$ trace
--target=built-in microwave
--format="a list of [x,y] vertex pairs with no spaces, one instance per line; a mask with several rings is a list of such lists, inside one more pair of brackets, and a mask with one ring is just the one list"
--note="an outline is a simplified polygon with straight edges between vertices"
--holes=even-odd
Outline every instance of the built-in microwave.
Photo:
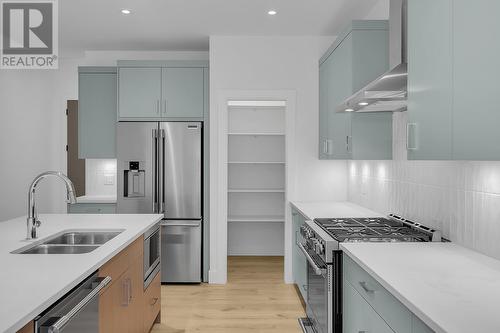
[[146,289],[154,278],[161,268],[160,264],[161,260],[161,238],[160,226],[161,225],[157,224],[149,229],[144,235],[144,289]]

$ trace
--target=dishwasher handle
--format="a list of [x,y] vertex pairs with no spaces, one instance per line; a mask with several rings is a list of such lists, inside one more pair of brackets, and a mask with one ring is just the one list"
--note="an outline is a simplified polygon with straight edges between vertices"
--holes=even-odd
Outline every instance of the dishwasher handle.
[[52,325],[48,329],[48,333],[60,333],[65,326],[90,302],[98,295],[100,291],[106,287],[111,281],[113,279],[109,276],[102,278],[98,278],[100,281],[98,285],[94,288],[74,307],[66,314],[61,317]]

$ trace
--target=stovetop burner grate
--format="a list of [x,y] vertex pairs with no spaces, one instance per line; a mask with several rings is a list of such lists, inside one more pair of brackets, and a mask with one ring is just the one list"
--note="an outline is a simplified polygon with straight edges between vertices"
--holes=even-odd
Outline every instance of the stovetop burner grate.
[[415,230],[399,221],[385,218],[335,218],[333,219],[316,219],[315,222],[319,226],[335,239],[342,242],[426,242],[430,241],[430,236],[422,232]]

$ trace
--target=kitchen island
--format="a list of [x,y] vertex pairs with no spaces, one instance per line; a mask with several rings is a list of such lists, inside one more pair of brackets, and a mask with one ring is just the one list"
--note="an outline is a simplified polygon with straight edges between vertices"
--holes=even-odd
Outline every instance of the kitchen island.
[[[2,268],[0,272],[0,295],[2,295],[0,310],[0,332],[16,332],[53,304],[81,282],[98,270],[130,245],[137,242],[142,235],[161,220],[162,215],[150,214],[133,214],[123,215],[111,214],[105,215],[51,214],[43,215],[39,216],[42,224],[39,228],[39,238],[35,240],[26,240],[26,217],[21,217],[0,223],[0,261]],[[79,254],[15,254],[11,252],[65,230],[90,230],[96,230],[123,230],[120,234],[89,253]]]

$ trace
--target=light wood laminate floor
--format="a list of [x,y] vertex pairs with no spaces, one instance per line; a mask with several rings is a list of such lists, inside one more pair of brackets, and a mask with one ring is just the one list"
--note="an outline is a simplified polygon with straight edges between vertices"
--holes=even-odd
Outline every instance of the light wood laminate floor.
[[162,308],[161,323],[154,326],[152,333],[181,333],[200,332],[215,333],[274,332],[301,333],[297,318],[304,316],[304,311],[298,296],[293,285],[283,284],[283,257],[228,257],[228,283],[224,285],[162,285]]

